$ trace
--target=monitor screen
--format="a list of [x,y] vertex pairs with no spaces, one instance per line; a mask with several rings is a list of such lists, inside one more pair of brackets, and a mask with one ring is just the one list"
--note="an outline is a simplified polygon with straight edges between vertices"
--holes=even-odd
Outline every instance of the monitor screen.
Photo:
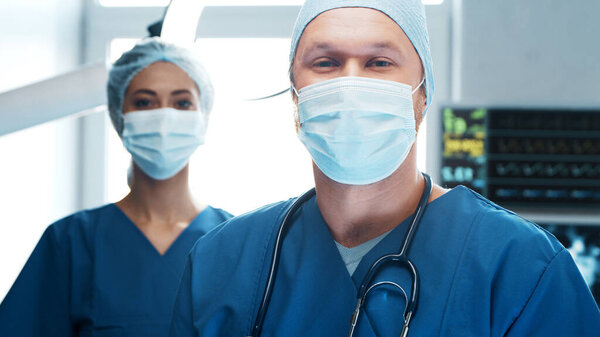
[[448,188],[463,185],[472,189],[481,194],[486,194],[486,155],[485,150],[486,128],[485,124],[487,113],[486,109],[459,109],[447,108],[443,110],[443,136],[442,173],[441,171],[442,185]]
[[475,190],[489,199],[506,207],[575,207],[597,209],[600,204],[600,110],[503,108],[487,107],[483,108],[447,107],[442,110],[442,147],[441,184],[448,188],[463,185]]

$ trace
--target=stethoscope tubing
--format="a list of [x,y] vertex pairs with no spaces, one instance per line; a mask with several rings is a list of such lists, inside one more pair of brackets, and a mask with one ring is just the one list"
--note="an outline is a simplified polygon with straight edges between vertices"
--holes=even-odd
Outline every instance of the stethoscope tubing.
[[[416,309],[416,304],[418,299],[419,279],[418,272],[415,266],[406,255],[409,249],[419,223],[426,207],[432,188],[431,178],[423,172],[426,184],[413,219],[404,240],[400,253],[387,255],[380,258],[372,265],[360,286],[358,294],[358,304],[352,319],[353,323],[351,330],[353,330],[358,318],[358,314],[362,305],[367,289],[367,287],[380,265],[393,261],[400,262],[407,265],[413,275],[413,289],[410,300],[406,307],[405,314],[405,324],[404,329],[407,329],[408,322]],[[270,300],[272,295],[277,273],[282,249],[283,241],[289,229],[294,214],[302,205],[317,193],[314,187],[296,199],[285,215],[278,231],[272,255],[273,256],[263,296],[259,306],[255,322],[252,331],[249,337],[259,337],[260,335]]]
[[270,268],[266,286],[256,318],[252,333],[249,337],[256,337],[260,336],[264,320],[272,294],[278,269],[280,256],[282,249],[283,239],[289,230],[290,226],[288,224],[297,210],[317,193],[314,187],[296,199],[287,212],[280,226],[276,239],[272,254],[273,258]]
[[418,300],[418,293],[420,281],[418,271],[413,262],[409,259],[407,255],[419,224],[426,208],[432,189],[431,179],[427,174],[423,173],[425,181],[425,186],[415,213],[403,242],[401,250],[398,254],[391,254],[383,256],[376,261],[371,267],[363,279],[357,295],[357,300],[364,303],[361,299],[365,298],[366,291],[368,287],[380,266],[390,262],[397,262],[408,267],[412,275],[412,283],[413,291],[412,291],[406,313],[414,313]]

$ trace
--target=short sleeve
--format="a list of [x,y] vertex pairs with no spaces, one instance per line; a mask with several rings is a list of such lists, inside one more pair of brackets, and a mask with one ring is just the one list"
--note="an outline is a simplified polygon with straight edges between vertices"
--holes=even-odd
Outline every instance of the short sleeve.
[[174,337],[194,337],[193,320],[192,293],[191,291],[192,281],[191,268],[192,266],[190,257],[189,256],[181,279],[179,289],[175,301],[172,318],[169,336]]
[[63,250],[57,242],[54,226],[50,226],[43,235],[17,279],[4,300],[0,306],[0,336],[25,337],[60,336],[73,336],[73,329],[70,321],[69,296],[70,279],[69,275],[68,260]]
[[511,337],[529,336],[534,337],[562,336],[597,337],[600,331],[600,312],[587,286],[568,251],[564,249],[555,256],[544,272],[522,311],[504,336]]

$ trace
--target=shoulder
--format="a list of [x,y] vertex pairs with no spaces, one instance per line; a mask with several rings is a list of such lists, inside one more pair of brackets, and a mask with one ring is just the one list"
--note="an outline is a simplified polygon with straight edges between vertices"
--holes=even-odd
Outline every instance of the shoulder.
[[189,226],[188,234],[192,235],[194,238],[194,242],[199,238],[218,227],[222,223],[227,220],[233,217],[230,213],[218,208],[213,207],[208,205],[193,219]]
[[229,219],[233,217],[234,216],[230,213],[220,208],[214,207],[209,205],[208,207],[207,205],[207,209],[211,214],[213,216],[222,222]]
[[295,199],[288,200],[275,203],[265,206],[239,216],[233,217],[229,216],[227,220],[197,241],[192,251],[192,259],[194,255],[203,254],[205,250],[211,250],[216,248],[225,244],[228,251],[235,251],[256,243],[258,241],[268,241],[288,208]]
[[488,241],[496,243],[488,246],[488,249],[509,250],[513,253],[527,253],[527,256],[533,257],[534,256],[548,263],[564,248],[554,236],[536,224],[490,201],[470,189],[465,189],[471,202],[473,209],[476,213],[473,219],[471,231],[472,238],[477,238],[484,241]]
[[[188,255],[193,278],[197,280],[206,279],[216,280],[225,279],[236,273],[240,272],[239,267],[243,265],[243,269],[252,274],[251,270],[260,271],[268,250],[279,227],[281,220],[292,200],[271,204],[228,220],[218,226],[198,239]],[[218,260],[210,257],[219,256]]]
[[557,257],[566,250],[554,236],[534,223],[523,218],[512,212],[501,207],[472,191],[467,190],[467,197],[475,214],[466,240],[460,264],[463,272],[482,283],[479,287],[487,288],[486,292],[490,293],[498,305],[515,305],[513,308],[503,308],[502,312],[511,312],[510,318],[517,314],[514,310],[523,306],[546,271],[553,263],[557,263]]
[[[535,301],[536,297],[543,298],[542,302],[550,303],[561,298],[564,289],[574,292],[588,292],[569,253],[554,236],[537,225],[463,187],[459,187],[447,196],[454,194],[453,209],[446,208],[452,225],[458,224],[463,220],[464,226],[460,227],[461,234],[458,261],[453,278],[453,286],[448,299],[447,314],[444,325],[444,335],[464,334],[466,327],[474,331],[471,335],[482,335],[491,331],[504,336],[521,314]],[[536,320],[544,315],[544,308],[538,308]],[[577,305],[570,305],[563,301],[564,306],[576,311]],[[531,335],[530,332],[518,335]],[[449,308],[461,308],[454,311]],[[472,325],[474,321],[479,323]]]
[[[195,303],[210,303],[210,306],[219,306],[217,304],[232,298],[224,297],[217,301],[212,295],[224,292],[243,292],[249,294],[257,293],[256,287],[265,268],[268,252],[283,216],[291,203],[290,200],[272,204],[230,219],[220,225],[200,238],[196,242],[189,255],[190,280],[193,285],[192,294]],[[246,300],[250,302],[254,300],[254,296],[248,296]],[[244,306],[240,303],[234,303],[235,307]],[[199,292],[195,289],[205,289]],[[236,290],[231,290],[234,285]]]
[[74,241],[80,242],[83,241],[91,241],[93,236],[97,231],[101,224],[112,221],[119,211],[115,204],[108,204],[97,208],[80,211],[65,217],[55,222],[48,227],[42,237],[54,241],[61,246],[65,246]]
[[[455,200],[451,203],[456,209],[448,209],[448,216],[444,219],[450,219],[450,226],[455,226],[460,233],[457,272],[461,275],[470,275],[470,281],[465,280],[461,281],[465,283],[475,282],[471,287],[489,287],[486,292],[496,292],[502,289],[514,297],[518,291],[524,297],[519,300],[524,301],[526,297],[534,288],[541,276],[557,256],[565,249],[554,236],[534,223],[523,218],[514,213],[499,206],[476,193],[464,187],[460,187],[457,191],[453,191]],[[519,284],[514,284],[517,279]]]

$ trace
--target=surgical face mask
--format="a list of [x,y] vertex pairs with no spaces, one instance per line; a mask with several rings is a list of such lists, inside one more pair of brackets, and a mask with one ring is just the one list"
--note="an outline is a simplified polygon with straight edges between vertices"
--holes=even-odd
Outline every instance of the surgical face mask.
[[408,85],[390,81],[358,77],[341,77],[304,87],[298,93],[298,110],[301,127],[297,135],[309,152],[318,168],[329,178],[339,183],[353,185],[365,185],[383,180],[399,168],[406,158],[415,140],[415,119],[412,96],[423,82],[414,90]]
[[207,121],[205,116],[200,111],[184,111],[171,108],[162,108],[164,109],[149,110],[130,112],[123,115],[123,127],[122,140],[125,147],[132,156],[133,160],[147,175],[156,180],[164,180],[172,177],[185,167],[191,155],[199,145],[204,143]]

